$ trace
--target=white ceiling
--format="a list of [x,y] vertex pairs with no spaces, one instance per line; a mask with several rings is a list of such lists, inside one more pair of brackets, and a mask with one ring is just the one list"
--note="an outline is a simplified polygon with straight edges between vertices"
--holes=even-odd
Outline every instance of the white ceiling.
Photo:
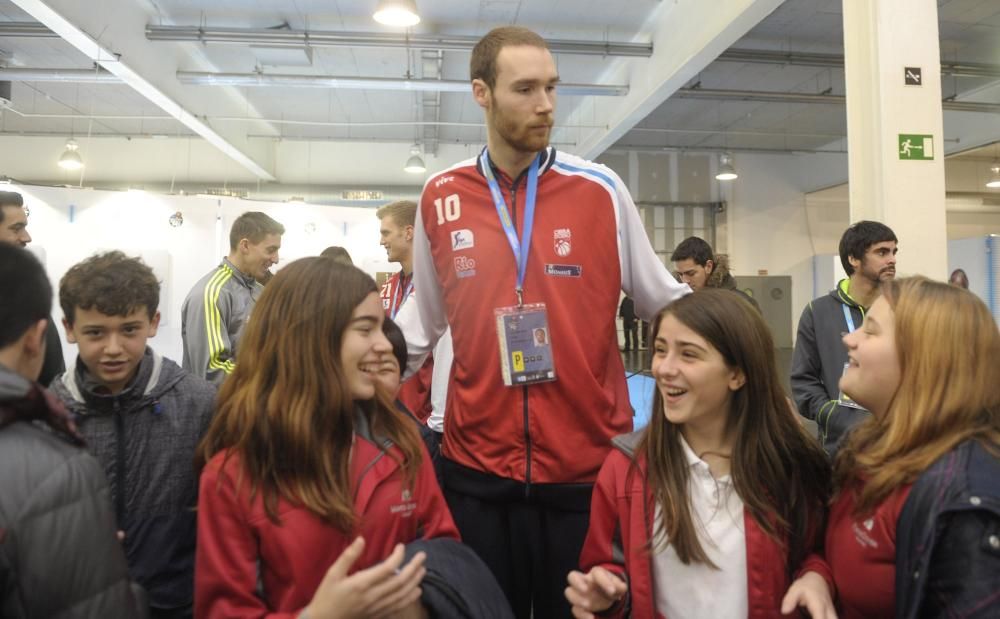
[[[414,186],[423,181],[400,170],[414,141],[426,145],[429,174],[477,151],[484,138],[482,113],[467,93],[305,88],[198,86],[179,83],[176,72],[304,74],[321,76],[401,78],[407,76],[467,81],[469,52],[448,50],[440,54],[440,76],[436,71],[437,52],[373,47],[313,47],[311,66],[259,66],[264,53],[242,44],[149,41],[144,31],[147,25],[258,28],[402,34],[372,21],[373,0],[46,0],[46,4],[122,60],[132,69],[285,185],[331,186]],[[844,105],[703,100],[667,97],[679,87],[843,95],[843,69],[712,60],[726,48],[842,54],[842,16],[836,0],[736,0],[708,3],[703,0],[546,0],[416,0],[424,18],[412,34],[480,36],[495,25],[515,23],[533,28],[548,39],[653,43],[653,58],[629,58],[555,54],[563,84],[625,84],[631,88],[628,97],[561,96],[553,139],[558,148],[593,156],[606,149],[842,151],[847,147]],[[78,183],[79,177],[59,171],[54,164],[68,136],[81,143],[86,182],[242,184],[262,182],[259,176],[225,155],[127,85],[15,81],[11,108],[0,115],[0,173],[24,180]],[[995,0],[938,0],[942,59],[1000,66],[1000,3]],[[0,56],[10,68],[95,70],[92,60],[60,38],[4,36],[0,41]],[[1000,139],[1000,114],[945,113],[946,145],[952,153]],[[943,94],[961,100],[1000,103],[1000,79],[942,77]],[[35,22],[11,0],[0,0],[0,22]],[[712,19],[730,20],[733,26],[712,30]],[[672,44],[680,46],[669,58],[656,54]],[[438,123],[419,127],[414,121]]]

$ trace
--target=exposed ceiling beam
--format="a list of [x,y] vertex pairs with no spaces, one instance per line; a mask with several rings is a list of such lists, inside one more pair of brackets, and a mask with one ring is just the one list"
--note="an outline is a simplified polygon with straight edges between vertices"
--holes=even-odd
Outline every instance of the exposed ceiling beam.
[[2,22],[0,25],[0,37],[40,38],[59,38],[59,35],[54,32],[44,25],[37,22]]
[[[399,78],[275,74],[267,73],[221,73],[178,71],[175,76],[181,84],[210,86],[331,88],[371,90],[398,90],[435,93],[446,92],[469,93],[471,88],[469,81],[422,78]],[[30,82],[45,82],[111,84],[122,84],[122,79],[113,73],[101,70],[44,68],[0,68],[0,80]],[[626,96],[629,89],[628,85],[559,83],[558,89],[560,94],[566,96]]]
[[819,138],[842,139],[847,134],[795,132],[756,130],[706,129],[698,129],[690,128],[686,129],[646,127],[635,127],[629,133],[683,134],[688,135],[746,136],[763,137],[804,137]]
[[94,83],[122,84],[122,80],[116,75],[101,69],[45,69],[23,68],[8,68],[0,67],[0,80],[28,82]]
[[[693,99],[735,101],[795,103],[812,104],[845,105],[845,97],[841,95],[788,92],[780,92],[694,88],[683,88],[677,90],[674,96],[680,99]],[[943,110],[982,113],[1000,113],[1000,103],[975,102],[967,101],[943,100],[942,105]]]
[[[419,66],[421,71],[419,76],[423,79],[437,80],[441,79],[445,53],[441,50],[421,50],[419,54],[420,60]],[[419,103],[417,110],[419,120],[436,122],[441,120],[441,112],[442,96],[441,92],[422,92],[417,96]],[[424,154],[436,155],[440,133],[437,125],[425,125],[422,132],[420,145]]]
[[[481,37],[475,36],[412,33],[408,35],[362,32],[314,31],[281,28],[269,29],[149,25],[146,29],[146,37],[152,41],[195,42],[225,44],[264,45],[271,47],[368,47],[470,51]],[[579,40],[546,40],[553,53],[606,56],[649,57],[653,54],[652,44],[642,43]]]
[[[728,49],[718,57],[717,61],[762,64],[774,64],[835,69],[844,69],[844,55],[783,51],[736,49]],[[951,75],[959,77],[982,78],[1000,78],[1000,65],[995,64],[977,63],[958,61],[941,61],[941,74],[946,75]]]
[[614,59],[600,81],[629,83],[629,94],[622,99],[597,98],[584,100],[571,113],[567,125],[598,124],[604,129],[578,132],[579,147],[575,152],[583,157],[593,159],[620,139],[633,127],[645,118],[713,61],[720,54],[780,5],[783,0],[731,0],[725,3],[707,2],[662,2],[652,13],[650,18],[641,30],[652,33],[653,54],[648,61],[629,58]]
[[[165,26],[149,25],[146,30],[148,40],[217,43],[266,44],[272,46],[316,47],[359,46],[470,51],[479,37],[435,35],[413,35],[407,36],[379,33],[331,32],[283,29],[203,28],[192,26]],[[768,64],[781,64],[822,68],[842,69],[844,65],[844,55],[788,51],[741,49],[729,49],[719,55],[717,61]],[[554,40],[548,42],[554,53],[650,57],[653,52],[652,44],[637,43]],[[1000,65],[994,64],[944,60],[941,64],[941,74],[962,77],[987,78],[1000,77]],[[35,22],[2,22],[0,26],[0,37],[54,38],[59,36],[43,25]]]
[[274,176],[199,119],[192,114],[120,59],[118,55],[105,47],[69,20],[58,13],[41,0],[12,0],[16,5],[76,48],[88,58],[115,75],[128,85],[193,131],[262,180],[271,181],[277,180]]
[[606,153],[617,154],[632,152],[641,152],[656,153],[667,152],[690,153],[745,153],[768,154],[846,154],[847,150],[839,148],[797,149],[746,148],[726,146],[719,146],[715,147],[703,145],[693,146],[667,146],[633,145],[618,143],[614,147],[607,149]]

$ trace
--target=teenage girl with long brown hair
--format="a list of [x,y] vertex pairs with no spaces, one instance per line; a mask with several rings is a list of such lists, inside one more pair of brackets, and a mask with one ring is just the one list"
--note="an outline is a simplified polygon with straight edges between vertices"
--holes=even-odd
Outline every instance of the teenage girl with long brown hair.
[[[642,431],[616,438],[594,488],[590,526],[581,558],[581,572],[571,572],[566,593],[576,617],[629,616],[634,618],[779,617],[782,598],[799,567],[813,565],[818,559],[811,554],[821,536],[824,507],[828,497],[830,473],[824,452],[796,420],[779,380],[772,337],[760,314],[731,290],[706,289],[680,299],[663,309],[652,324],[655,341],[651,370],[656,381],[650,425]],[[808,606],[813,617],[826,617],[833,607],[829,596]]]
[[[917,277],[886,282],[860,329],[843,337],[850,362],[839,387],[873,414],[852,432],[837,457],[835,472],[836,493],[826,534],[825,554],[836,586],[841,618],[894,617],[901,619],[948,617],[1000,617],[1000,373],[1000,333],[986,305],[974,295],[956,286]],[[808,574],[789,593],[800,599],[829,595],[826,583]]]
[[424,573],[422,553],[403,565],[403,544],[422,538],[458,536],[413,423],[395,411],[387,394],[376,388],[375,376],[381,356],[392,350],[380,327],[384,317],[375,282],[361,271],[326,258],[306,258],[292,263],[277,273],[259,298],[243,336],[235,370],[220,389],[217,414],[199,448],[196,465],[201,472],[198,517],[195,611],[197,617],[295,616],[310,619],[421,614],[419,586]]

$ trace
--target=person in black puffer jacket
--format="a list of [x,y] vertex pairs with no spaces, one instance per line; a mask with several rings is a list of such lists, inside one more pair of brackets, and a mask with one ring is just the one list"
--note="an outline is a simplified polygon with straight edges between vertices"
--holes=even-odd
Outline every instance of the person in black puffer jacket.
[[142,592],[130,583],[126,561],[117,537],[106,481],[99,463],[82,448],[83,441],[64,408],[36,382],[45,356],[45,333],[52,293],[42,266],[30,253],[0,244],[0,290],[5,291],[0,306],[0,470],[4,471],[0,479],[0,616],[9,619],[31,618],[106,617],[136,618],[146,616]]

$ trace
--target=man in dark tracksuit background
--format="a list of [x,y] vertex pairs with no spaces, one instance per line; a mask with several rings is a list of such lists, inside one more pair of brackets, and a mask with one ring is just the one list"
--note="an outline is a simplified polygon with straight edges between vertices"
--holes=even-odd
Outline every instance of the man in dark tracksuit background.
[[824,448],[830,456],[834,455],[841,438],[869,413],[840,394],[839,381],[848,360],[847,351],[842,341],[843,335],[861,327],[867,310],[878,296],[880,283],[895,278],[897,238],[891,229],[879,222],[861,221],[849,227],[842,236],[839,249],[842,266],[849,277],[843,280],[828,294],[811,301],[803,311],[799,322],[791,369],[791,385],[793,397],[801,416],[816,421]]

